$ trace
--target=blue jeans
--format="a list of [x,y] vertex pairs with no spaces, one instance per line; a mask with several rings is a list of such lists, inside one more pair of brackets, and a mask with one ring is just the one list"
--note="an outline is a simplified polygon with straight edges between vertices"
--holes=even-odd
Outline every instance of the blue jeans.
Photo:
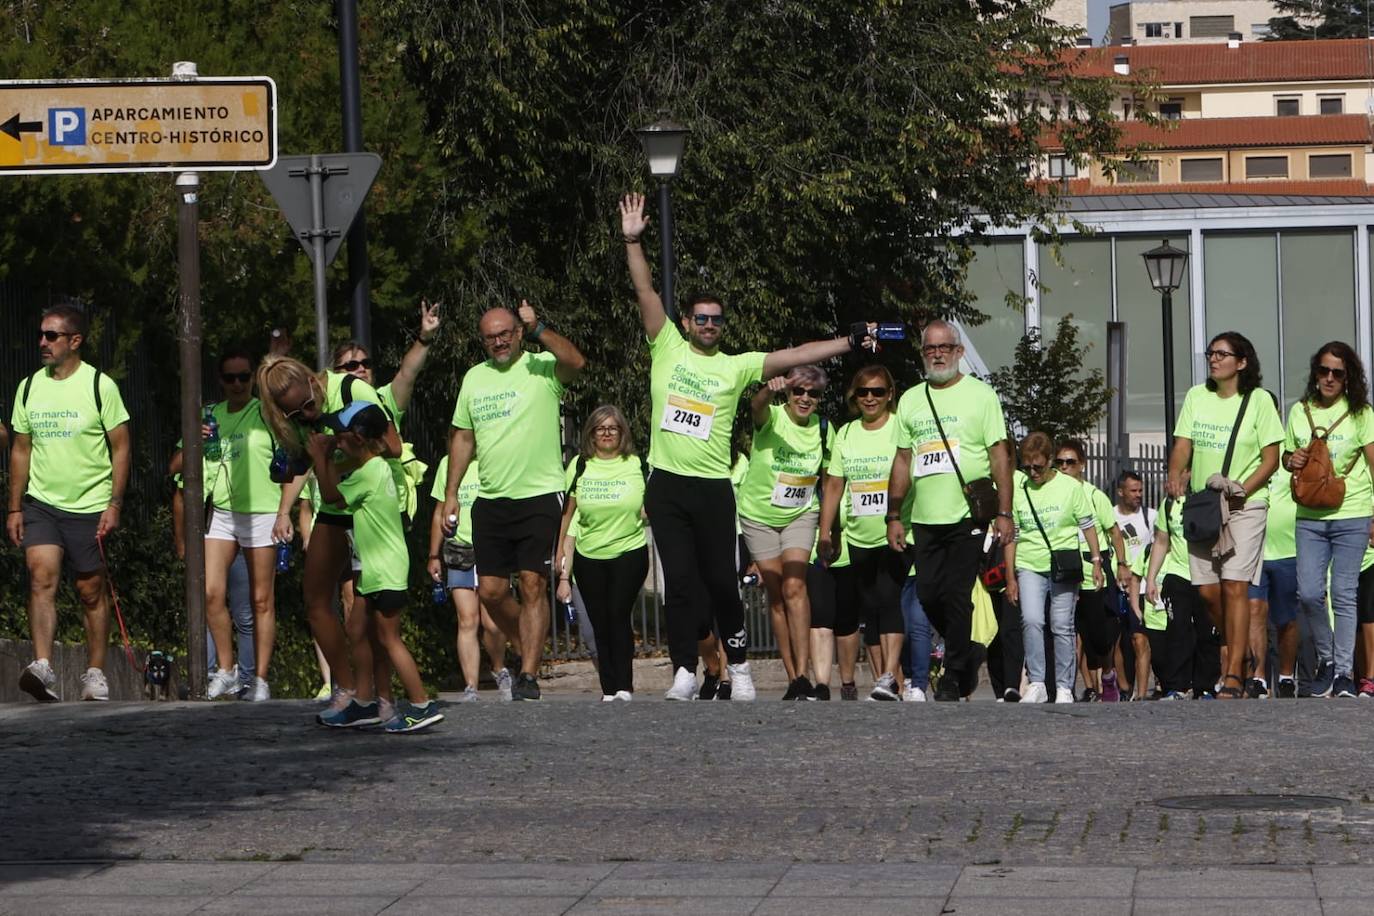
[[925,690],[929,684],[930,657],[932,644],[932,628],[917,595],[914,575],[905,580],[902,588],[900,602],[904,623],[905,639],[903,651],[903,666],[916,689]]
[[1046,683],[1044,632],[1047,606],[1054,642],[1055,686],[1072,691],[1075,681],[1075,627],[1074,614],[1079,587],[1079,583],[1052,583],[1048,575],[1028,570],[1016,570],[1023,634],[1025,663],[1030,683]]
[[[252,686],[255,676],[254,621],[252,597],[247,564],[244,552],[240,549],[229,569],[226,578],[226,599],[236,637],[237,654],[240,682],[245,686]],[[207,631],[207,644],[208,670],[212,672],[218,669],[218,658],[213,640]]]
[[[1361,564],[1369,538],[1370,516],[1330,521],[1298,519],[1296,525],[1297,567],[1297,584],[1300,606],[1310,625],[1318,662],[1333,662],[1335,677],[1352,677],[1357,623],[1357,590]],[[1335,619],[1334,633],[1327,610],[1328,570],[1330,582],[1331,612]]]

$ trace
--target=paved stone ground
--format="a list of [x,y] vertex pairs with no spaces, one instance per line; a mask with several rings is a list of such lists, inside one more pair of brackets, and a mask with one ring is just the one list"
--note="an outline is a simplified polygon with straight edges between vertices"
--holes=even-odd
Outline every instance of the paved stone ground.
[[[669,704],[649,697],[614,705],[558,694],[543,703],[452,705],[434,732],[412,736],[329,732],[311,725],[312,703],[0,706],[0,862],[0,912],[44,912],[92,893],[158,894],[174,913],[237,894],[333,893],[342,880],[363,912],[446,909],[420,898],[437,888],[555,897],[520,913],[600,905],[620,912],[667,911],[700,893],[730,898],[747,911],[810,912],[773,900],[796,885],[826,895],[927,897],[933,912],[994,912],[977,888],[1009,888],[1004,898],[1090,897],[1117,912],[1116,898],[1135,899],[1136,913],[1179,909],[1148,901],[1172,888],[1191,901],[1225,888],[1263,903],[1239,908],[1252,915],[1314,899],[1374,893],[1374,774],[1368,764],[1374,705],[1364,701],[1279,701],[1022,707],[997,704]],[[1155,803],[1166,796],[1300,793],[1337,799],[1303,810],[1170,809]],[[1276,866],[1252,872],[1197,873],[1199,866]]]

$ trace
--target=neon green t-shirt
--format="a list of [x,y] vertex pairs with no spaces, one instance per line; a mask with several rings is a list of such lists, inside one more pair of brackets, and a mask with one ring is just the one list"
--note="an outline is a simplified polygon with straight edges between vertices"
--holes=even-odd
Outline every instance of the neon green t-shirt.
[[552,353],[524,353],[503,367],[490,360],[470,368],[464,377],[453,413],[452,426],[474,432],[478,454],[482,455],[480,497],[520,499],[563,491],[559,406],[564,389],[555,374],[556,360]]
[[[1116,518],[1113,504],[1106,494],[1090,482],[1082,481],[1081,485],[1087,494],[1092,511],[1100,551],[1104,559],[1103,563],[1104,567],[1109,566],[1107,558],[1113,547],[1107,533],[1116,525]],[[1082,529],[1079,530],[1079,547],[1084,557],[1083,564],[1084,583],[1092,583],[1092,564],[1090,560],[1090,549]]]
[[376,389],[379,400],[387,410],[397,431],[398,435],[403,437],[402,428],[406,412],[398,407],[394,392],[390,382]]
[[[335,413],[354,401],[365,401],[381,405],[381,401],[375,389],[367,383],[349,374],[327,370],[326,375],[324,413]],[[322,503],[318,498],[312,501],[318,513],[332,515],[348,514]],[[324,430],[323,423],[311,427],[297,424],[302,430],[300,437],[303,443],[312,429]],[[333,457],[337,464],[345,460],[342,452],[336,450]],[[347,386],[349,399],[345,401],[344,392]]]
[[894,415],[887,415],[883,425],[873,430],[865,429],[862,420],[856,419],[846,424],[835,434],[827,467],[830,475],[844,478],[845,484],[840,514],[843,520],[845,540],[864,549],[886,545],[887,488],[892,462],[896,452],[899,424]]
[[1160,568],[1159,575],[1161,583],[1164,577],[1175,574],[1186,580],[1190,580],[1188,544],[1183,534],[1182,513],[1182,500],[1175,500],[1165,497],[1156,513],[1155,530],[1164,531],[1169,538],[1170,549]]
[[1264,560],[1278,560],[1296,557],[1295,529],[1298,507],[1293,499],[1291,489],[1291,473],[1280,465],[1268,483],[1269,503],[1265,533]]
[[[1143,589],[1138,597],[1142,613],[1143,624],[1146,629],[1161,631],[1167,629],[1167,614],[1164,609],[1158,608],[1149,601]],[[1153,548],[1153,544],[1147,544],[1131,564],[1131,570],[1136,577],[1143,580],[1147,572],[1150,553]]]
[[[1340,418],[1339,424],[1328,434],[1327,441],[1335,474],[1345,480],[1345,496],[1340,507],[1333,509],[1316,509],[1296,505],[1296,517],[1306,519],[1337,520],[1374,515],[1374,491],[1371,487],[1370,468],[1361,455],[1362,448],[1374,441],[1374,412],[1368,407],[1340,419],[1348,410],[1348,401],[1342,396],[1330,407],[1323,408],[1316,404],[1309,404],[1312,421],[1318,428],[1328,428]],[[1312,431],[1302,402],[1297,402],[1290,410],[1283,451],[1293,451],[1311,443]]]
[[711,355],[695,353],[676,327],[667,321],[650,343],[651,363],[650,465],[683,476],[720,479],[730,477],[730,443],[739,396],[746,386],[761,379],[766,353],[753,352],[731,355],[718,352]]
[[[916,492],[908,522],[924,524],[951,524],[959,522],[968,516],[967,502],[926,397],[926,385],[922,384],[906,392],[899,401],[897,445],[911,450],[912,491]],[[972,376],[964,376],[948,387],[929,389],[960,472],[966,482],[990,476],[989,447],[1007,438],[1006,425],[1000,402],[991,387]]]
[[748,469],[738,492],[738,515],[758,523],[774,527],[783,527],[818,506],[819,473],[824,459],[820,417],[814,414],[808,417],[805,425],[798,425],[782,406],[771,405],[767,422],[754,432]]
[[270,469],[275,441],[270,430],[261,414],[260,401],[254,397],[238,412],[231,412],[226,401],[212,405],[212,412],[218,424],[221,443],[221,457],[219,461],[204,460],[203,478],[217,508],[239,513],[275,514],[280,504],[282,487],[271,480]]
[[[1242,398],[1239,394],[1223,399],[1202,384],[1188,390],[1175,427],[1175,435],[1192,441],[1190,488],[1194,491],[1202,490],[1210,476],[1221,471],[1225,454]],[[1263,448],[1283,441],[1284,434],[1280,418],[1268,394],[1261,390],[1255,390],[1249,400],[1228,473],[1229,479],[1243,482],[1259,467]],[[1263,487],[1247,500],[1263,502],[1269,497],[1267,491]]]
[[572,494],[576,499],[576,551],[589,559],[609,560],[646,545],[645,524],[642,513],[645,484],[642,464],[638,456],[623,456],[610,460],[593,457],[585,461],[585,469],[573,486],[578,458],[571,460],[566,469],[566,486],[572,487]]
[[[470,461],[458,489],[459,517],[458,524],[452,539],[459,544],[472,545],[472,535],[471,508],[478,495],[479,484],[478,460],[475,455]],[[448,455],[441,458],[431,491],[431,497],[442,504],[445,498],[448,468]]]
[[[1065,474],[1056,472],[1050,480],[1037,487],[1025,481],[1015,488],[1012,513],[1016,527],[1016,569],[1048,574],[1051,568],[1050,550],[1078,550],[1079,529],[1093,527],[1093,507],[1086,491],[1079,481]],[[1044,531],[1043,538],[1035,518],[1036,514]]]
[[[18,385],[11,417],[12,431],[31,437],[31,447],[27,496],[63,511],[82,514],[104,512],[113,496],[112,459],[105,433],[130,421],[116,382],[103,372],[99,377],[100,407],[97,412],[95,368],[83,362],[66,379],[54,379],[46,368]],[[25,384],[30,386],[25,399]]]
[[362,565],[357,588],[358,592],[365,595],[385,590],[405,591],[408,587],[409,559],[402,522],[402,510],[394,478],[386,460],[374,457],[341,479],[338,487],[353,518],[353,543]]

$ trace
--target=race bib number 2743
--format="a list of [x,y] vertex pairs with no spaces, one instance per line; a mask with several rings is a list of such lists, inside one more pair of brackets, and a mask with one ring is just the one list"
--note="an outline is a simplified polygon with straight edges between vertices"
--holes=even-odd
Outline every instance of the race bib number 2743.
[[709,439],[716,409],[713,404],[676,394],[669,394],[660,423],[660,428],[667,431],[696,438],[704,441]]

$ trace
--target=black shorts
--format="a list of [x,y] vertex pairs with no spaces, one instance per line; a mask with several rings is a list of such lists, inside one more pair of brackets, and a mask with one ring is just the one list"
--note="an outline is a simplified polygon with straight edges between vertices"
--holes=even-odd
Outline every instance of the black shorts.
[[100,572],[105,568],[96,538],[101,513],[71,513],[25,495],[22,505],[24,528],[22,547],[57,546],[63,550],[65,563],[79,576]]
[[405,608],[409,601],[407,593],[402,590],[380,590],[366,594],[357,591],[357,597],[365,599],[369,611],[387,614],[398,612]]
[[351,530],[353,526],[353,516],[350,514],[339,514],[331,512],[321,511],[314,514],[313,523],[319,525],[327,525],[343,528],[347,530]]
[[520,571],[533,571],[548,576],[561,521],[563,500],[561,492],[519,499],[478,497],[472,507],[473,536],[476,564],[481,576],[508,576]]
[[1374,624],[1374,566],[1361,572],[1358,579],[1357,602],[1357,623],[1362,624]]

